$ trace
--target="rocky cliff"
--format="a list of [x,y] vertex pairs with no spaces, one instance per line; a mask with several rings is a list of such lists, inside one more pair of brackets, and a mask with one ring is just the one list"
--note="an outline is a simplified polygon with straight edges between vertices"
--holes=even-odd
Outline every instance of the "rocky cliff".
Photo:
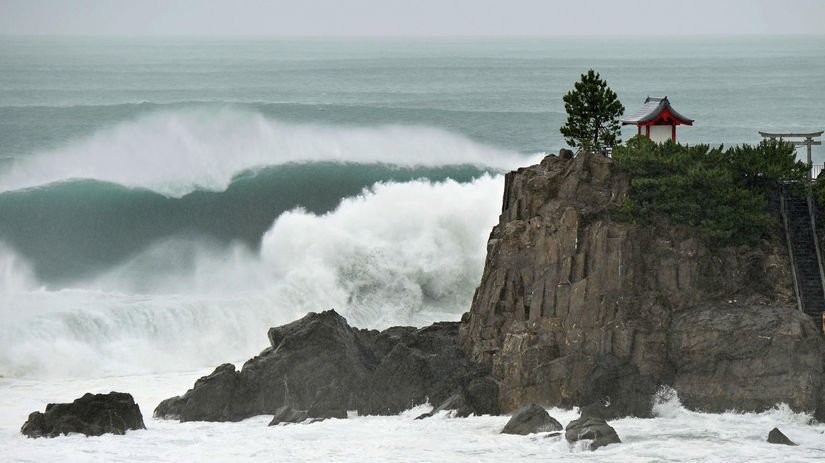
[[610,219],[628,195],[628,182],[611,160],[600,155],[583,153],[571,159],[548,155],[540,164],[507,173],[500,223],[491,232],[483,277],[460,331],[460,344],[473,360],[490,367],[500,386],[499,403],[504,412],[532,402],[548,406],[582,405],[597,401],[609,401],[613,415],[649,415],[652,395],[662,384],[675,387],[686,406],[709,411],[761,410],[783,401],[796,410],[815,411],[821,395],[825,341],[810,318],[795,310],[790,264],[780,234],[756,247],[709,249],[688,229],[661,224],[645,227]]

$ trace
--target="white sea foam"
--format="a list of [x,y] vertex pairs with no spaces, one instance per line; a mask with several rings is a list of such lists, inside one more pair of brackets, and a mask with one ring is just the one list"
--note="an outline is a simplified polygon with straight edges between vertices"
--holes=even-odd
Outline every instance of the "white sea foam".
[[[318,423],[268,427],[270,416],[259,416],[236,423],[177,422],[153,419],[150,414],[160,400],[184,392],[198,376],[207,374],[209,369],[180,373],[49,381],[0,379],[0,461],[135,461],[186,462],[190,461],[395,462],[447,461],[454,462],[495,462],[515,460],[566,462],[660,462],[664,461],[731,462],[821,461],[825,452],[825,424],[807,425],[806,416],[779,409],[757,414],[705,414],[685,410],[676,402],[671,404],[676,415],[651,419],[626,418],[610,421],[623,442],[590,452],[582,445],[570,445],[562,437],[547,437],[546,433],[525,436],[503,435],[499,433],[508,420],[507,416],[475,416],[463,419],[442,414],[421,421],[413,418],[431,407],[421,406],[396,416],[380,417],[351,415],[347,420],[332,419]],[[47,403],[71,401],[86,392],[108,392],[112,390],[131,392],[142,409],[147,430],[127,432],[125,436],[104,435],[99,437],[65,436],[53,439],[27,439],[18,432],[29,412],[43,409]],[[768,444],[765,437],[775,425],[800,446],[792,447]],[[548,409],[550,414],[565,425],[578,416],[576,410]]]
[[297,209],[280,216],[263,238],[260,253],[238,245],[219,250],[210,243],[171,241],[157,245],[98,279],[58,291],[32,290],[5,293],[6,307],[0,327],[0,375],[36,377],[67,377],[147,373],[208,366],[249,357],[266,346],[266,328],[294,320],[308,312],[335,308],[355,326],[377,328],[400,324],[424,325],[439,320],[456,320],[468,307],[483,267],[486,237],[497,218],[503,178],[486,176],[470,183],[418,181],[375,185],[360,196],[344,200],[336,210],[320,217]]
[[20,158],[0,174],[0,192],[36,186],[69,179],[91,179],[150,189],[171,196],[180,196],[196,189],[221,191],[226,188],[233,176],[246,169],[296,162],[335,161],[358,163],[387,163],[402,166],[433,166],[467,164],[495,168],[510,169],[531,161],[511,151],[493,148],[440,129],[408,126],[387,126],[364,128],[285,124],[253,112],[227,108],[218,110],[196,108],[152,113],[99,131],[92,136],[52,150]]

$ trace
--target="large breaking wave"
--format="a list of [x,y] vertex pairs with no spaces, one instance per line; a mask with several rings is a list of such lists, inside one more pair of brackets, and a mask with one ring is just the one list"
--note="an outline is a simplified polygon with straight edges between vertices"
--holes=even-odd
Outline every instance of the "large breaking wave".
[[379,328],[397,324],[423,325],[438,320],[458,318],[468,307],[482,270],[486,238],[499,213],[502,184],[501,171],[530,161],[525,156],[488,147],[440,130],[415,127],[354,128],[286,125],[249,112],[225,111],[210,116],[196,112],[150,115],[103,131],[64,148],[19,158],[0,178],[0,376],[87,376],[197,368],[245,358],[264,347],[266,327],[290,321],[308,312],[335,308],[357,326]]
[[435,128],[392,125],[366,128],[282,123],[255,112],[231,108],[195,108],[153,112],[99,131],[90,136],[51,150],[18,158],[0,174],[0,191],[16,190],[71,179],[89,179],[152,190],[167,196],[179,197],[196,190],[222,191],[226,189],[235,175],[243,171],[260,167],[286,164],[331,161],[364,164],[382,163],[408,167],[428,167],[463,164],[489,168],[509,169],[517,165],[523,158],[515,153],[474,142],[464,137]]

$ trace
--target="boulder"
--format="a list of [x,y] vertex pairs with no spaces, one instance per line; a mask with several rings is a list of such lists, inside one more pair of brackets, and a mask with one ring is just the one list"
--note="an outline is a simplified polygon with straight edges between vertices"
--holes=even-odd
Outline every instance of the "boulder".
[[780,229],[755,246],[710,249],[691,228],[658,222],[647,226],[617,220],[629,189],[627,178],[608,157],[583,151],[570,160],[548,155],[540,164],[506,173],[501,215],[488,240],[485,268],[469,312],[463,319],[459,335],[461,346],[476,363],[488,367],[499,386],[499,408],[506,413],[529,403],[563,407],[583,406],[600,401],[609,401],[602,418],[625,416],[651,417],[653,395],[661,385],[673,385],[688,408],[713,411],[734,408],[744,411],[761,411],[784,401],[801,413],[825,408],[823,376],[825,341],[810,318],[794,310],[795,298],[786,241]]
[[572,443],[581,440],[592,440],[589,446],[589,450],[595,450],[600,447],[621,442],[614,428],[608,425],[605,420],[595,417],[581,417],[569,423],[565,430],[565,437],[568,442]]
[[133,397],[129,393],[111,392],[107,394],[94,394],[88,393],[70,403],[51,403],[47,405],[44,413],[37,411],[30,414],[28,419],[21,429],[21,433],[31,438],[44,437],[56,437],[62,434],[79,433],[89,436],[97,436],[108,433],[122,435],[128,430],[146,429],[143,420],[139,407],[134,401]]
[[269,347],[245,363],[239,372],[230,364],[221,365],[211,374],[198,380],[184,395],[164,400],[155,410],[155,417],[181,420],[236,421],[262,414],[276,415],[287,404],[291,410],[306,411],[308,418],[345,418],[348,410],[356,410],[361,414],[395,414],[427,401],[440,403],[459,393],[464,401],[461,408],[462,415],[498,412],[497,383],[489,377],[489,370],[472,363],[458,346],[458,323],[437,323],[426,328],[395,327],[382,331],[356,329],[349,326],[344,318],[331,309],[321,313],[311,313],[292,323],[268,330]]
[[779,429],[775,427],[769,433],[767,440],[768,443],[775,444],[794,446],[798,445],[792,441],[782,433]]
[[[285,405],[277,410],[269,424],[269,426],[273,426],[284,423],[288,424],[295,423],[302,423],[310,419],[308,411],[304,410],[297,410]],[[315,418],[310,420],[315,421]]]
[[559,422],[549,415],[547,411],[542,407],[536,404],[532,404],[516,411],[507,423],[501,432],[503,434],[512,434],[525,435],[533,433],[546,432],[561,431],[563,428]]

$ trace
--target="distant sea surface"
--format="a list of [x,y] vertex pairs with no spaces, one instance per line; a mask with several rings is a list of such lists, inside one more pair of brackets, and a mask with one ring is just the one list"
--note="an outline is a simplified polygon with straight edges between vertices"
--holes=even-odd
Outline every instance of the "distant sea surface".
[[[629,113],[637,110],[647,96],[667,96],[677,110],[697,123],[677,129],[680,142],[714,144],[758,143],[758,130],[799,132],[825,130],[825,36],[802,37],[658,38],[243,40],[0,37],[0,397],[0,460],[102,459],[198,460],[219,454],[227,460],[255,460],[292,447],[291,461],[379,459],[397,461],[443,460],[498,461],[503,454],[580,460],[585,455],[561,442],[544,447],[542,440],[517,441],[497,435],[501,419],[443,420],[412,427],[405,416],[266,430],[264,420],[218,425],[177,425],[148,418],[159,399],[184,392],[198,375],[223,362],[239,362],[266,347],[266,328],[333,307],[357,327],[376,328],[458,319],[469,307],[483,268],[487,237],[500,212],[504,172],[533,163],[566,145],[558,132],[566,117],[561,99],[583,72],[595,68],[616,92]],[[630,461],[671,459],[674,444],[696,459],[771,461],[779,452],[759,446],[774,420],[789,428],[789,436],[803,443],[790,458],[808,462],[825,455],[820,428],[807,426],[807,418],[780,407],[763,415],[702,415],[683,410],[676,401],[664,404],[657,421],[625,419],[616,426],[630,444],[609,454]],[[67,438],[56,446],[25,440],[18,432],[26,414],[52,401],[70,401],[88,390],[107,392],[115,387],[135,393],[151,431],[131,433],[123,440]],[[374,453],[344,456],[336,451],[372,432],[392,430],[417,437],[405,441],[385,435]],[[209,436],[224,439],[218,449],[190,454],[191,447]],[[431,458],[415,450],[428,439],[441,450]],[[247,432],[258,432],[265,447],[246,446]],[[825,149],[816,148],[815,161],[825,161]],[[443,434],[473,445],[451,444]],[[651,448],[649,436],[668,445]],[[305,446],[320,438],[328,447]]]

